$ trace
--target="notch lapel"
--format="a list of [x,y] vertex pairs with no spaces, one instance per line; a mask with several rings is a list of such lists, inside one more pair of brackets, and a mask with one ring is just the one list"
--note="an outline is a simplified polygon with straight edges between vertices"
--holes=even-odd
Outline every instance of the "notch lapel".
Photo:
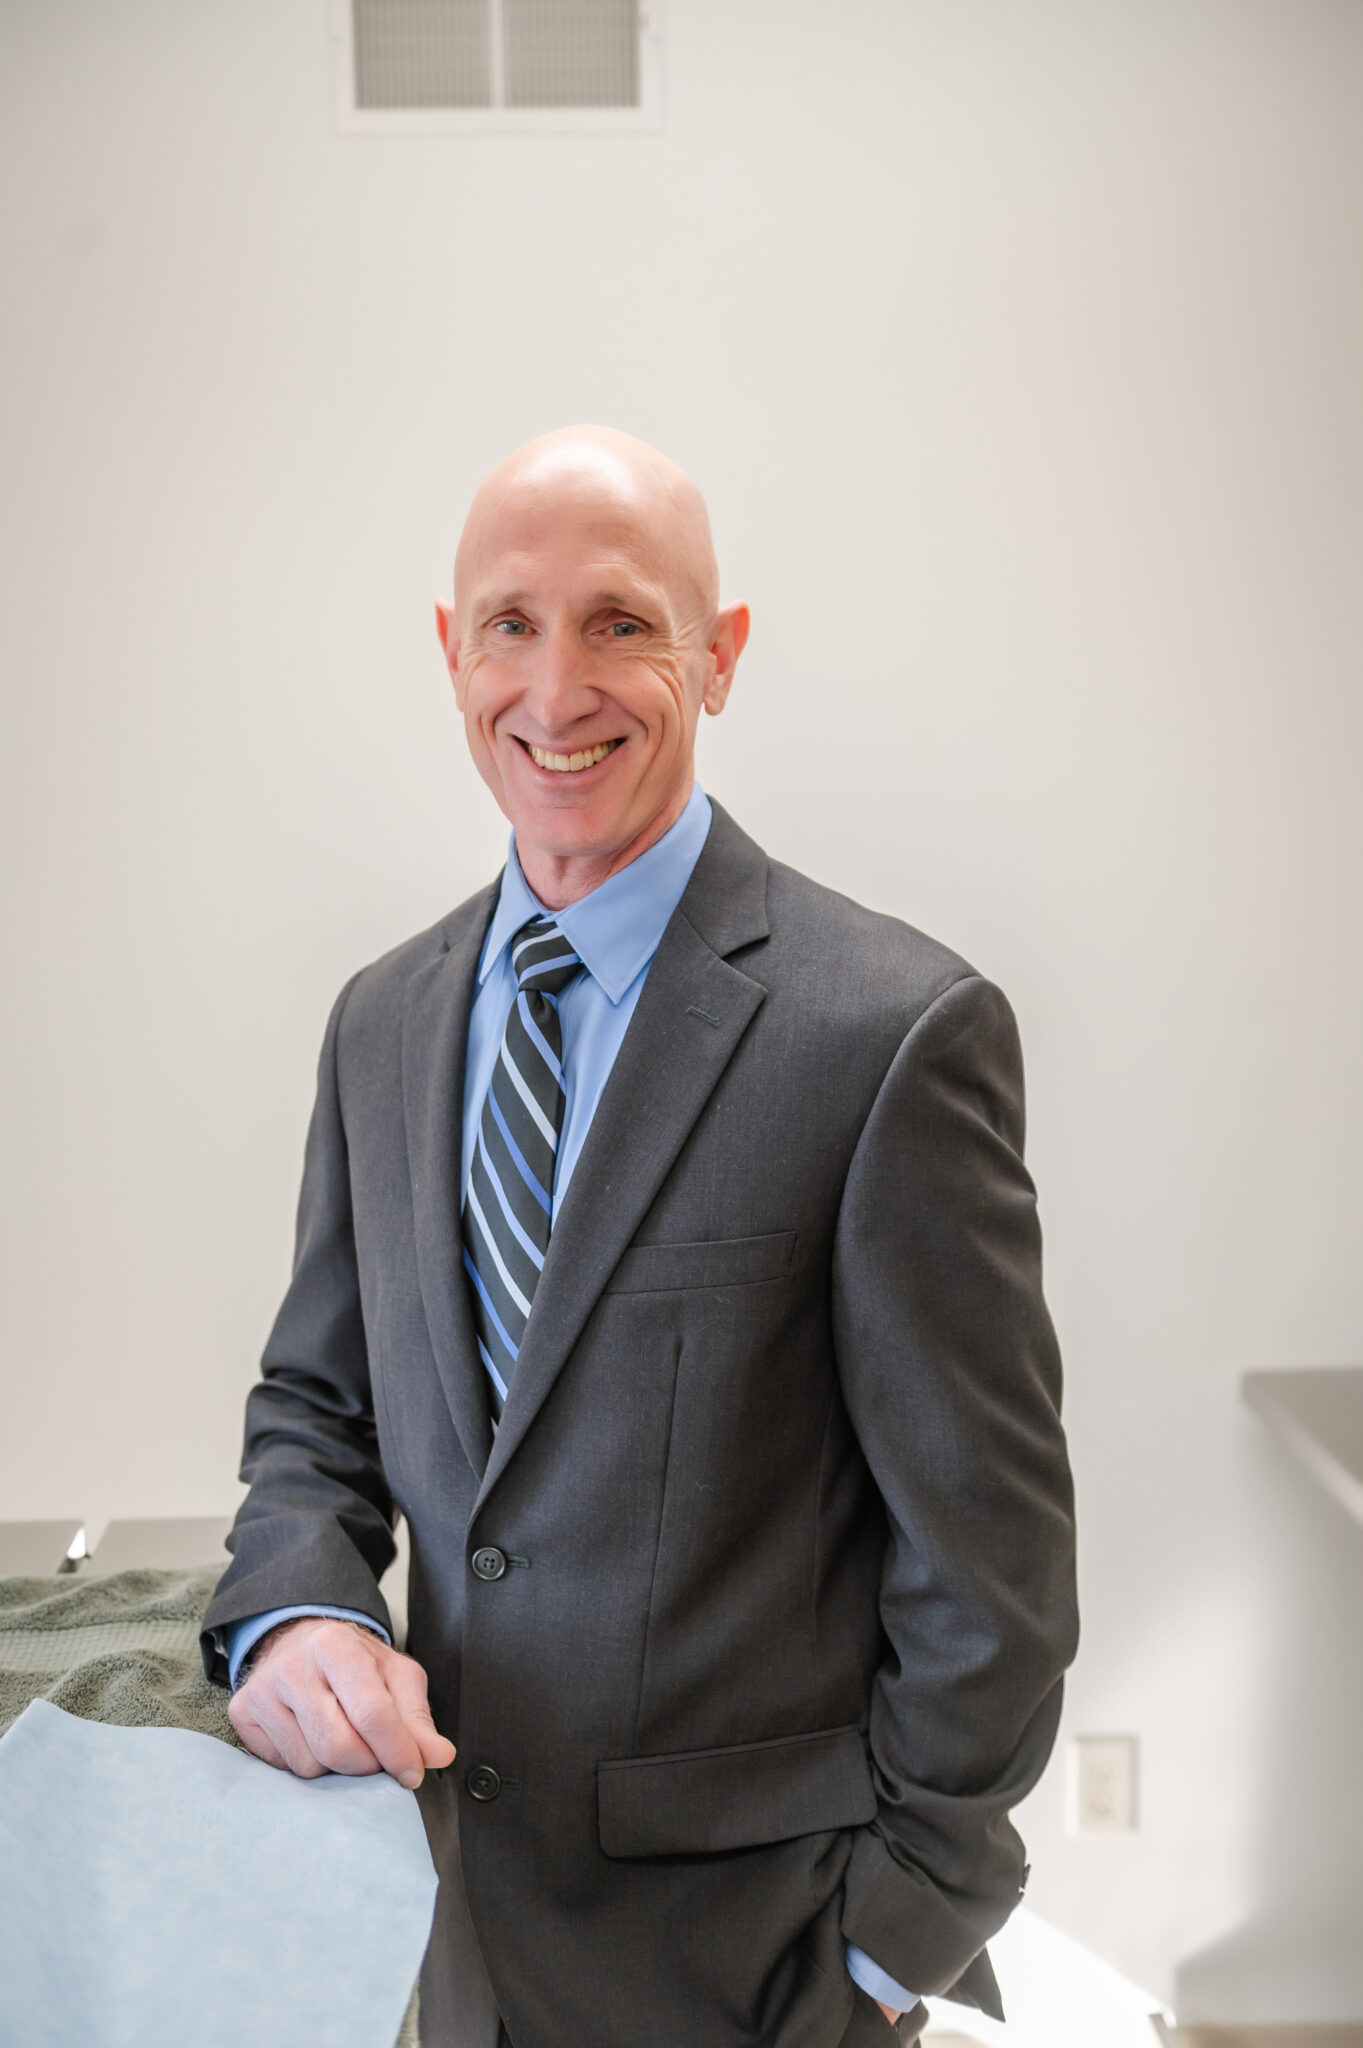
[[716,804],[712,828],[694,875],[664,934],[591,1126],[554,1230],[475,1509],[482,1506],[550,1392],[605,1284],[641,1222],[767,993],[760,984],[721,957],[720,946],[727,952],[766,936],[766,858]]
[[497,901],[499,884],[495,882],[452,915],[445,927],[447,950],[412,978],[404,1008],[402,1046],[403,1098],[419,1281],[435,1362],[459,1437],[476,1475],[482,1476],[493,1441],[490,1414],[462,1265],[461,1174],[464,1074],[469,1021],[481,948]]

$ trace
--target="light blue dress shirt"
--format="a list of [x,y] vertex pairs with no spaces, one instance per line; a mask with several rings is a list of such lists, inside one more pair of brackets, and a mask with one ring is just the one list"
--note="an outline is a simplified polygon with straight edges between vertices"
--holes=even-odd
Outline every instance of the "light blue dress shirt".
[[[565,1111],[556,1158],[553,1210],[561,1205],[662,935],[689,881],[708,834],[712,813],[709,801],[697,783],[680,818],[658,842],[591,893],[560,912],[547,911],[528,886],[511,839],[497,906],[483,948],[468,1029],[464,1085],[461,1189],[467,1188],[482,1110],[517,985],[511,958],[511,940],[535,916],[553,915],[586,968],[558,997],[562,1028]],[[353,1620],[390,1639],[372,1618],[353,1610],[315,1604],[277,1609],[241,1620],[223,1633],[234,1688],[242,1662],[259,1638],[285,1619],[313,1615]],[[848,1973],[873,1997],[907,2010],[916,2000],[855,1946],[847,1947]]]

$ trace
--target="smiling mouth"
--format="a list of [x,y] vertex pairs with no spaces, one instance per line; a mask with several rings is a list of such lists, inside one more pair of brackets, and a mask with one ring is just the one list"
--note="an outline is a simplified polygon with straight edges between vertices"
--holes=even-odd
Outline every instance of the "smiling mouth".
[[519,742],[538,767],[555,773],[574,774],[597,765],[623,743],[623,739],[617,738],[571,754],[553,753],[523,740]]

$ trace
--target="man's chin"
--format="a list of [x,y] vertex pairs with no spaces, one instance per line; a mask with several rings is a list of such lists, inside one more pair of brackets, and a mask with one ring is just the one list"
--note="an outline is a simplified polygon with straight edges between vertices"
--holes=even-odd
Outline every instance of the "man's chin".
[[640,763],[633,746],[619,748],[594,767],[583,771],[546,771],[516,759],[504,766],[501,794],[502,806],[512,824],[522,867],[569,862],[599,873],[585,884],[590,889],[651,844],[676,819],[691,779],[662,773],[657,759]]
[[516,804],[510,815],[518,846],[553,861],[609,859],[637,838],[647,820],[592,804],[588,797],[576,798],[570,792],[531,804]]
[[658,839],[674,820],[678,809],[674,796],[657,805],[638,800],[626,807],[590,802],[585,793],[582,799],[567,798],[507,806],[522,867],[534,887],[533,870],[538,870],[547,883],[546,866],[558,871],[567,863],[577,870],[575,886],[588,892]]

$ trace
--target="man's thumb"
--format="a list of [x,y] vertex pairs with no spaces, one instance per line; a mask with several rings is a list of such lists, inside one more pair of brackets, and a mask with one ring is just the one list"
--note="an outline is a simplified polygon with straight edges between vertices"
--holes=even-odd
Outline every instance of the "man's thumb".
[[428,1708],[422,1706],[411,1709],[406,1717],[409,1729],[417,1743],[427,1768],[438,1769],[445,1768],[453,1762],[456,1754],[455,1746],[436,1730]]

